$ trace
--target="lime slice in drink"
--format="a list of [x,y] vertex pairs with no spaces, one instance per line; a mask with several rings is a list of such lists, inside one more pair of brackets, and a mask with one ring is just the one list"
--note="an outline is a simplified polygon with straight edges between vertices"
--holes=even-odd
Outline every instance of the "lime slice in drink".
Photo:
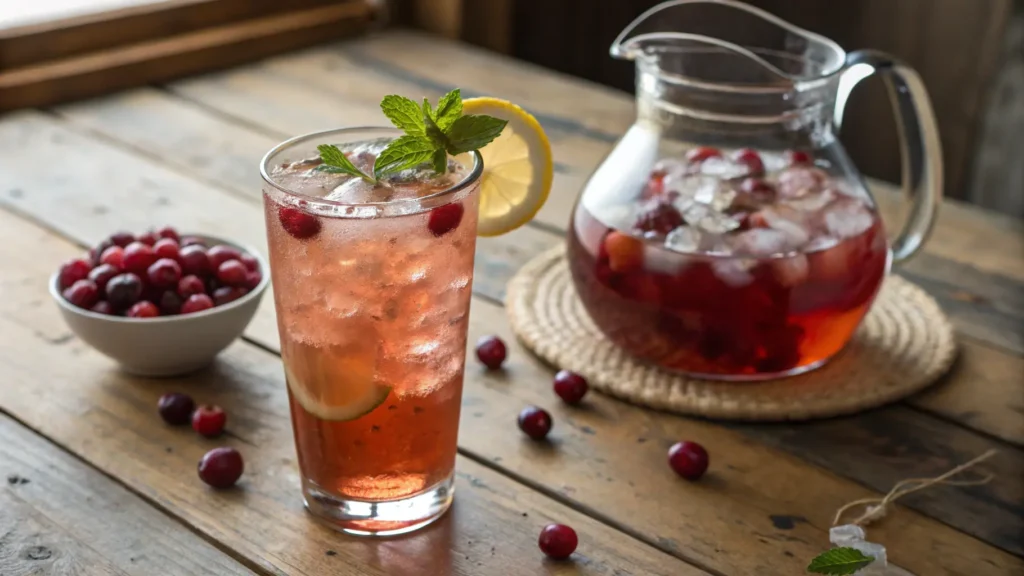
[[301,368],[285,370],[288,385],[293,397],[305,410],[319,418],[331,421],[346,421],[356,419],[371,412],[385,401],[392,388],[374,383],[373,365],[357,357],[351,358],[336,358],[331,359],[329,367],[322,362],[317,366],[305,366]]

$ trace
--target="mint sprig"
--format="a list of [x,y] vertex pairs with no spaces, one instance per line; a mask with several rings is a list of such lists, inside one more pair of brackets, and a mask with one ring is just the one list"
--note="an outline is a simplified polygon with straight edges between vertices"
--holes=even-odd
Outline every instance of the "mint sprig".
[[872,563],[875,559],[862,553],[857,549],[846,547],[838,547],[829,550],[814,558],[807,567],[807,572],[818,574],[824,574],[832,576],[844,576],[851,575]]
[[347,156],[336,146],[332,145],[318,145],[317,149],[320,154],[322,164],[317,167],[317,170],[329,173],[343,173],[359,177],[371,183],[377,182],[365,174],[349,160]]

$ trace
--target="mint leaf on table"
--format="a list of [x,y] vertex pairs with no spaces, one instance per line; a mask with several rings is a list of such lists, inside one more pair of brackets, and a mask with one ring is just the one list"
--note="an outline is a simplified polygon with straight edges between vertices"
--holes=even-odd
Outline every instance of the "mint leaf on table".
[[484,115],[467,115],[457,118],[446,133],[448,142],[446,148],[450,154],[455,155],[480,149],[495,139],[502,132],[508,121]]
[[844,576],[851,575],[872,563],[875,559],[853,548],[841,547],[831,549],[814,558],[807,568],[808,573],[823,574],[833,576]]
[[412,100],[398,95],[387,95],[382,100],[380,106],[386,117],[398,128],[413,136],[425,136],[425,128],[422,109]]
[[443,131],[447,131],[451,126],[462,114],[463,107],[460,89],[457,88],[441,97],[436,110],[433,115],[433,118],[439,128]]
[[396,172],[410,168],[429,161],[433,161],[434,154],[436,149],[432,142],[421,137],[406,134],[391,141],[383,151],[377,156],[374,167],[375,174],[379,177],[383,174],[390,172]]
[[365,174],[349,160],[347,156],[336,146],[332,145],[318,145],[317,148],[323,163],[317,167],[317,170],[330,173],[342,173],[359,177],[369,182],[373,183],[377,182],[372,178]]

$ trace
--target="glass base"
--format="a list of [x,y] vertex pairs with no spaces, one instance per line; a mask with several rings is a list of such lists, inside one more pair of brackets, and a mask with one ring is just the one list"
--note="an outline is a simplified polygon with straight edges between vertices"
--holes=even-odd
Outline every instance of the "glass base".
[[364,501],[342,498],[324,491],[319,487],[307,481],[303,481],[303,498],[307,510],[336,530],[352,535],[384,537],[408,533],[424,527],[441,517],[451,505],[454,491],[454,474],[423,492],[404,499],[389,501]]
[[828,357],[812,363],[792,368],[788,370],[770,373],[744,374],[704,373],[699,372],[671,369],[660,367],[663,370],[698,379],[705,380],[712,380],[730,382],[756,382],[777,379],[794,376],[812,371],[824,365],[830,361],[832,357]]

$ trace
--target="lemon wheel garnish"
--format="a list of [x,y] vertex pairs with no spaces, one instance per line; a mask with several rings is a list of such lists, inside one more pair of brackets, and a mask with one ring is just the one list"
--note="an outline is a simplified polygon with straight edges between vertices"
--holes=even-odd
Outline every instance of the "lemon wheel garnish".
[[553,161],[549,142],[541,126],[534,117],[518,106],[502,99],[481,97],[463,100],[463,113],[468,114],[483,114],[506,120],[508,123],[500,136],[479,151],[484,160],[484,170],[481,180],[478,231],[479,236],[494,236],[506,233],[523,225],[534,217],[547,199],[553,178]]
[[374,381],[373,366],[356,358],[339,360],[334,358],[331,363],[315,362],[302,362],[300,366],[285,369],[287,384],[294,398],[305,410],[323,420],[336,421],[353,420],[371,412],[386,400],[391,390],[388,386],[377,385]]

